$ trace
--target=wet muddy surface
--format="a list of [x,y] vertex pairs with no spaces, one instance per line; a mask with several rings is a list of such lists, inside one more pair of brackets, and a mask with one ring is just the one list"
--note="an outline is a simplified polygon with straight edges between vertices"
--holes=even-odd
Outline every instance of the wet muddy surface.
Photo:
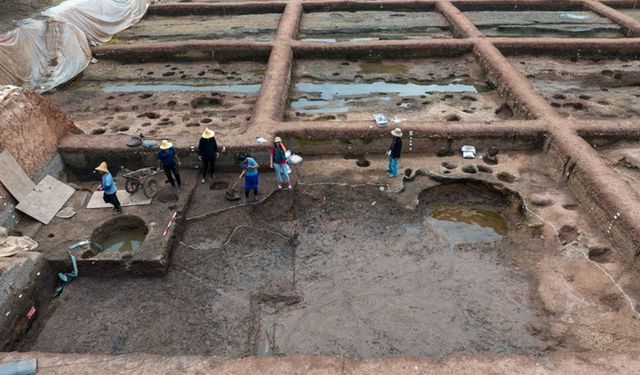
[[88,68],[81,77],[62,88],[56,89],[46,94],[47,98],[72,117],[77,127],[90,134],[105,134],[122,133],[136,135],[141,133],[148,137],[186,134],[200,134],[205,127],[210,127],[221,134],[243,134],[250,118],[264,72],[265,64],[261,62],[177,62],[125,64],[107,60],[103,60]]
[[607,19],[589,11],[465,11],[464,13],[486,36],[507,37],[537,37],[588,38],[609,38],[624,37],[619,27]]
[[234,39],[257,40],[271,40],[275,34],[281,14],[255,14],[253,15],[236,15],[224,16],[216,15],[172,17],[156,16],[147,16],[137,24],[119,34],[111,43],[121,43],[199,39]]
[[[509,353],[540,354],[557,348],[575,350],[634,348],[640,328],[626,301],[601,271],[607,270],[634,299],[640,294],[640,281],[618,252],[599,239],[598,231],[545,162],[542,153],[501,153],[499,163],[487,169],[481,160],[463,160],[458,156],[442,158],[408,155],[401,160],[401,168],[424,169],[440,175],[449,170],[447,183],[440,184],[424,176],[407,183],[404,194],[390,193],[385,184],[383,156],[369,156],[366,169],[357,165],[357,160],[307,158],[295,171],[297,190],[269,193],[269,186],[260,187],[268,198],[258,205],[245,205],[199,218],[193,217],[227,205],[222,196],[224,190],[211,190],[208,184],[196,184],[186,227],[174,248],[168,275],[156,278],[77,278],[54,303],[55,309],[29,351],[123,354],[141,352],[166,355],[203,354],[234,358],[253,355],[324,354],[364,358],[391,355],[418,355],[441,359],[453,353]],[[561,245],[547,222],[561,229],[567,245]],[[260,184],[274,185],[272,173],[265,171]],[[484,171],[471,176],[466,165],[475,165]],[[512,175],[511,183],[504,184],[495,176]],[[522,210],[522,196],[536,217]],[[235,176],[219,175],[220,182],[232,181]],[[73,329],[74,339],[58,339]],[[330,185],[337,180],[354,186]]]
[[406,120],[451,121],[472,120],[489,122],[514,117],[511,110],[502,106],[503,102],[497,93],[487,88],[483,73],[473,57],[466,56],[461,58],[439,59],[371,60],[297,60],[294,67],[292,89],[290,95],[290,107],[287,113],[288,120],[370,120],[375,113],[382,113],[390,120],[395,118],[399,122]]
[[[303,188],[296,192],[279,192],[262,207],[229,211],[190,225],[182,240],[191,247],[179,246],[175,249],[172,268],[167,278],[152,280],[106,280],[98,284],[86,279],[70,288],[33,350],[119,352],[140,351],[162,353],[204,353],[235,357],[258,354],[337,354],[362,357],[398,354],[432,356],[438,358],[456,351],[483,351],[537,353],[546,347],[544,341],[529,332],[537,313],[529,294],[530,286],[525,273],[510,269],[513,258],[499,254],[498,248],[506,249],[516,245],[510,240],[495,241],[491,238],[457,244],[429,223],[426,202],[419,211],[409,211],[388,200],[375,187],[356,190],[341,188]],[[94,315],[91,324],[80,323],[79,331],[97,334],[90,343],[82,339],[49,348],[47,342],[58,329],[56,322],[62,316],[75,321],[85,312]],[[122,306],[131,288],[145,291],[146,296]],[[119,324],[110,323],[114,307],[120,310]],[[500,201],[485,203],[493,209],[505,210]],[[134,334],[139,330],[158,332],[153,335]],[[379,233],[385,233],[390,241],[379,242]],[[237,234],[222,247],[234,230]],[[90,310],[81,312],[79,304]],[[372,199],[379,203],[371,207]]]
[[385,40],[406,39],[451,38],[450,27],[443,16],[435,12],[404,12],[382,11],[344,11],[342,12],[320,12],[304,13],[301,22],[299,39],[303,41],[328,42]]
[[640,116],[640,74],[638,70],[640,66],[640,60],[626,59],[614,59],[562,58],[546,56],[523,56],[510,56],[511,62],[527,76],[533,85],[557,111],[560,115],[582,118],[634,118]]

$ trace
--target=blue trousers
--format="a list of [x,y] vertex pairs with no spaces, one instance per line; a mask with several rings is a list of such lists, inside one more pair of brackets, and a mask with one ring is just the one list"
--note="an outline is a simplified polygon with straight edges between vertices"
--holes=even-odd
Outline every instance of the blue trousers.
[[289,182],[289,176],[287,172],[287,165],[285,164],[273,164],[276,174],[278,183],[282,183],[283,181],[287,183]]
[[247,192],[251,190],[254,190],[257,194],[259,179],[258,181],[258,176],[257,174],[253,176],[249,176],[245,175],[245,191]]
[[398,174],[398,159],[396,158],[389,157],[388,160],[388,169],[389,173],[393,176],[397,176]]

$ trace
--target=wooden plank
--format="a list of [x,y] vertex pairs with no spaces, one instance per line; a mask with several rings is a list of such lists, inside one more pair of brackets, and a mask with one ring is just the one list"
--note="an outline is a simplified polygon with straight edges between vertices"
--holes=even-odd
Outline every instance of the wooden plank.
[[15,199],[19,202],[23,201],[29,193],[31,193],[36,186],[8,150],[4,150],[0,155],[0,181],[4,187],[8,190]]
[[51,220],[72,196],[75,190],[69,186],[51,176],[47,175],[24,200],[19,203],[16,208],[21,211],[44,224],[48,224]]
[[[123,190],[118,190],[116,194],[122,206],[147,205],[151,203],[152,199],[146,197],[142,190],[138,190],[135,194],[130,194]],[[107,208],[113,208],[113,206],[104,202],[103,197],[103,191],[95,191],[92,195],[87,205],[86,209]]]

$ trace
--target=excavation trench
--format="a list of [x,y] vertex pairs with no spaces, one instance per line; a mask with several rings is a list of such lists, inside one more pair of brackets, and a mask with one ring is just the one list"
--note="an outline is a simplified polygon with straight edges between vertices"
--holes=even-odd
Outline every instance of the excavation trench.
[[[420,355],[440,359],[454,352],[475,353],[485,352],[538,354],[554,344],[544,339],[545,319],[532,293],[531,254],[545,252],[543,241],[531,239],[530,229],[523,225],[518,197],[482,184],[453,184],[438,186],[422,193],[417,210],[403,208],[375,187],[304,186],[294,191],[278,192],[258,206],[246,206],[187,222],[180,244],[174,247],[170,270],[165,278],[123,279],[78,279],[64,294],[64,301],[59,304],[30,350],[77,353],[109,353],[206,354],[230,357],[303,354],[338,355],[363,358],[391,355]],[[73,326],[75,341],[58,339]]]
[[326,120],[371,121],[373,114],[382,113],[390,120],[399,123],[403,121],[420,121],[426,118],[432,121],[482,121],[490,123],[498,119],[514,118],[511,109],[504,110],[504,103],[492,85],[488,83],[483,71],[472,56],[461,57],[393,60],[364,59],[358,60],[297,60],[294,66],[289,109],[287,113],[287,120]]

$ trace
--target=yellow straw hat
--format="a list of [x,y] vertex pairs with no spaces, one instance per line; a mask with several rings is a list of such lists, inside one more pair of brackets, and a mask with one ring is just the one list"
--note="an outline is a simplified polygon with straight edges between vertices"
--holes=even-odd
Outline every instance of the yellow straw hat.
[[215,131],[211,130],[208,128],[206,128],[202,134],[202,138],[207,139],[209,139],[215,136]]
[[281,142],[282,142],[282,139],[279,137],[275,137],[274,139],[274,143]]
[[167,140],[162,140],[160,147],[160,149],[165,150],[170,148],[173,147],[173,144]]
[[108,170],[107,163],[103,161],[99,166],[95,168],[95,170],[100,171],[106,173],[110,172]]

